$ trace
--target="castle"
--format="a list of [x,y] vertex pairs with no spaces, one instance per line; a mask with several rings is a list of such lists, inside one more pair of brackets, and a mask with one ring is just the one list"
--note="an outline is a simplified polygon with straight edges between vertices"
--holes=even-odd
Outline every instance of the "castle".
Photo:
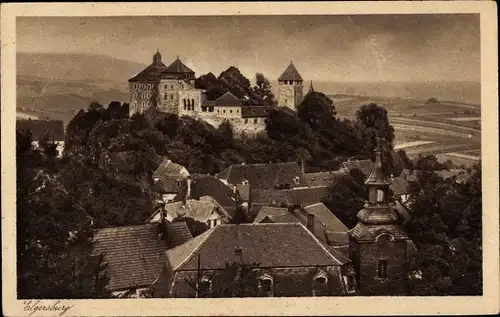
[[[226,120],[231,123],[236,135],[247,134],[256,134],[265,130],[265,120],[270,109],[266,106],[245,106],[242,101],[229,92],[226,93],[215,100],[207,100],[205,90],[195,88],[195,72],[187,66],[178,58],[168,66],[163,63],[161,54],[158,50],[153,56],[152,63],[147,67],[129,80],[130,98],[131,96],[129,115],[131,116],[137,113],[141,113],[152,107],[156,107],[159,111],[176,114],[180,116],[188,116],[203,120],[216,127]],[[285,72],[278,79],[279,88],[278,107],[286,107],[295,110],[304,98],[303,91],[303,79],[291,61]],[[310,92],[313,87],[311,82]]]

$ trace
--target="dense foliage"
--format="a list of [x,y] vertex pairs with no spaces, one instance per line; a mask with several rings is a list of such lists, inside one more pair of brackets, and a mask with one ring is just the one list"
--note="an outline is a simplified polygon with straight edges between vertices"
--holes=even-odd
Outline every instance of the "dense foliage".
[[17,256],[18,298],[95,298],[108,296],[104,288],[108,282],[104,272],[105,267],[100,256],[92,256],[93,236],[92,219],[88,205],[80,197],[76,197],[65,181],[64,176],[61,172],[65,165],[71,165],[74,161],[62,160],[56,157],[55,144],[48,141],[41,142],[40,148],[33,148],[30,133],[17,132],[17,141]]
[[[413,291],[415,295],[482,295],[482,216],[481,165],[476,165],[469,171],[471,176],[464,182],[457,182],[455,178],[444,179],[432,170],[420,170],[417,174],[417,185],[412,190],[410,204],[412,219],[406,229],[408,233],[415,243],[419,251],[415,258],[413,269],[423,278],[415,281]],[[417,162],[417,166],[422,164]]]

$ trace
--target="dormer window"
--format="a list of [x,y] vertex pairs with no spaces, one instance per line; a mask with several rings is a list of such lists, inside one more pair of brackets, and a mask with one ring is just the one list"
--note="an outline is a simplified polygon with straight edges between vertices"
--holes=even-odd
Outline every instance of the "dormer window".
[[198,297],[202,297],[205,294],[212,291],[212,282],[209,278],[204,276],[205,277],[202,277],[198,283],[197,288]]
[[274,290],[273,292],[274,284],[273,279],[270,275],[266,274],[264,274],[259,278],[258,283],[259,292],[262,296],[266,296],[270,297],[274,296]]
[[300,179],[299,178],[297,175],[295,178],[294,176],[294,180],[293,178],[295,184],[299,184]]
[[318,296],[327,295],[328,281],[328,274],[321,270],[314,276],[313,281],[313,286],[312,295],[314,296]]

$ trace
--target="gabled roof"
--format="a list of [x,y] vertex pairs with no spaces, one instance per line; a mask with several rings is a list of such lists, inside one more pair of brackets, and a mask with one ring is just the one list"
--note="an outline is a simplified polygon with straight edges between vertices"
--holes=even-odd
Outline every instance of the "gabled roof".
[[167,252],[167,256],[170,268],[174,271],[193,270],[197,268],[198,258],[203,269],[223,269],[227,263],[234,261],[236,248],[242,250],[241,259],[246,263],[258,263],[260,267],[327,266],[339,266],[351,261],[335,250],[328,249],[301,224],[268,223],[261,224],[220,225],[206,232],[185,244]]
[[394,194],[394,195],[399,196],[406,194],[409,194],[410,190],[410,187],[408,182],[407,181],[400,177],[396,177],[391,180],[391,184],[390,187]]
[[[253,189],[271,189],[278,185],[288,184],[293,187],[300,186],[305,186],[299,165],[295,162],[288,162],[284,163],[252,164],[244,164],[232,165],[222,171],[215,176],[222,180],[224,180],[228,183],[233,185],[240,184],[245,180],[247,180]],[[295,184],[294,179],[295,177],[299,177],[299,184]]]
[[239,98],[238,98],[230,92],[229,91],[227,92],[215,100],[220,102],[227,101],[239,101],[241,102]]
[[323,203],[314,203],[316,204],[309,205],[304,207],[305,212],[313,215],[319,220],[320,220],[324,227],[324,230],[327,230],[331,232],[338,232],[336,233],[342,232],[347,233],[348,229]]
[[254,118],[267,117],[269,112],[271,108],[264,106],[243,106],[241,109],[242,118]]
[[177,59],[170,65],[163,70],[162,69],[162,73],[194,73],[194,71],[188,67],[177,57]]
[[265,217],[272,216],[281,216],[286,214],[290,214],[287,208],[277,207],[267,206],[263,206],[260,210],[253,222],[256,223],[260,223]]
[[278,81],[288,81],[292,80],[297,81],[303,81],[303,79],[293,64],[291,61],[289,65],[284,72],[278,79]]
[[[191,197],[198,199],[203,196],[211,196],[215,201],[226,209],[226,211],[230,212],[230,209],[236,207],[234,198],[234,194],[232,190],[226,185],[222,181],[215,177],[210,175],[192,175],[191,180]],[[181,197],[176,197],[176,200],[181,200]]]
[[108,288],[112,291],[138,287],[149,286],[159,277],[164,266],[165,258],[165,253],[169,248],[177,246],[187,241],[192,238],[191,234],[187,226],[183,221],[178,223],[168,224],[166,229],[167,233],[166,241],[159,237],[160,230],[157,225],[148,224],[133,226],[100,229],[95,236],[94,254],[105,254],[105,259],[109,280]]
[[154,190],[163,190],[162,193],[179,193],[182,189],[176,184],[180,181],[184,181],[185,177],[180,173],[184,168],[183,166],[172,162],[168,158],[164,158],[163,160],[153,174],[153,178],[159,178],[158,185],[154,187]]
[[38,141],[42,140],[46,135],[53,141],[65,141],[65,136],[64,125],[62,120],[43,120],[21,119],[17,119],[16,122],[16,131],[22,131],[22,130],[31,132],[33,141]]

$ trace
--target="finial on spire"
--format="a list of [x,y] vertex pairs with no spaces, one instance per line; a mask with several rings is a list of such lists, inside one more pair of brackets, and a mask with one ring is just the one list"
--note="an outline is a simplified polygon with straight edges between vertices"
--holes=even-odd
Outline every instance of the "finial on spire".
[[377,167],[381,167],[382,165],[381,158],[381,154],[382,146],[381,148],[382,139],[377,132],[376,141],[376,146],[374,150],[375,154],[375,162]]
[[179,60],[179,55],[177,55],[177,59]]

